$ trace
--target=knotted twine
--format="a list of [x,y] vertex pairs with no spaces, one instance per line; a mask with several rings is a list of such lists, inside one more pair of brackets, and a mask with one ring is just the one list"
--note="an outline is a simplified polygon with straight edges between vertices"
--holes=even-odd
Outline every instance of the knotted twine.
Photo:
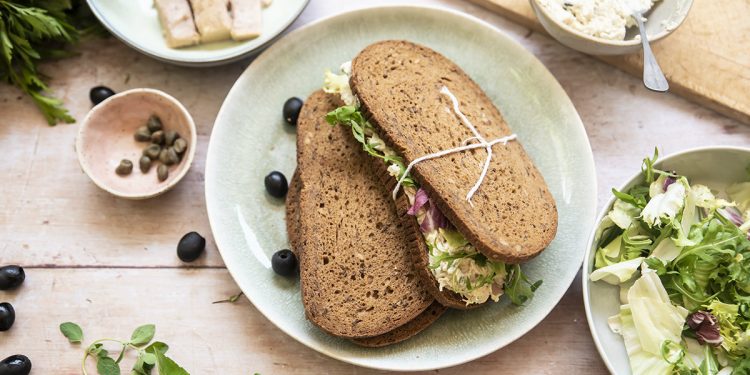
[[[464,125],[470,129],[474,136],[464,141],[462,146],[436,152],[419,157],[409,163],[406,169],[399,180],[392,194],[394,201],[402,183],[414,166],[420,162],[445,156],[451,154],[479,148],[485,148],[487,155],[481,173],[476,182],[466,195],[466,199],[473,208],[473,204],[471,199],[482,183],[488,171],[492,157],[492,146],[499,143],[505,145],[509,142],[517,138],[516,134],[512,134],[507,136],[488,141],[480,134],[468,118],[461,112],[458,100],[446,86],[443,86],[439,92],[449,98],[452,103],[452,110],[459,118]],[[467,144],[475,140],[479,143]]]

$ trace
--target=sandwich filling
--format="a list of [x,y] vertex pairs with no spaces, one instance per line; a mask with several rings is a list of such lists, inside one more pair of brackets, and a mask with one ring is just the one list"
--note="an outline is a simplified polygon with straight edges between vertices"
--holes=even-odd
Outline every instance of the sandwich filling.
[[531,284],[521,270],[519,265],[511,265],[496,261],[490,261],[473,246],[447,219],[429,199],[426,193],[412,177],[406,173],[406,165],[393,149],[387,146],[360,110],[359,100],[352,92],[349,82],[351,71],[351,62],[342,64],[339,75],[327,71],[324,83],[324,89],[327,93],[338,94],[345,105],[329,113],[325,119],[332,125],[339,124],[350,126],[355,139],[362,144],[365,151],[372,156],[382,159],[388,166],[388,173],[398,180],[402,179],[402,185],[411,207],[407,213],[416,217],[429,251],[429,267],[438,284],[441,291],[446,289],[458,294],[467,305],[484,303],[490,299],[497,302],[505,292],[514,304],[520,305],[533,296],[534,290],[540,285],[541,281]]

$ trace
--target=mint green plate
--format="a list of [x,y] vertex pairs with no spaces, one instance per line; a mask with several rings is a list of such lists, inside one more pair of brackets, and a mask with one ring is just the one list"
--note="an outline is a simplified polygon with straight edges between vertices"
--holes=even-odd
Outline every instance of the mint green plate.
[[[208,214],[215,239],[228,269],[255,307],[280,329],[309,347],[331,357],[362,366],[390,370],[423,370],[447,367],[469,361],[504,347],[529,331],[547,316],[567,290],[581,265],[596,208],[596,183],[592,153],[579,116],[558,82],[533,55],[492,26],[455,11],[415,6],[389,6],[353,11],[319,21],[289,34],[258,57],[240,77],[228,95],[215,122],[208,153],[205,179]],[[547,250],[524,267],[532,279],[545,280],[535,297],[523,307],[510,306],[506,301],[471,311],[450,311],[426,331],[403,343],[380,349],[366,349],[325,334],[306,320],[297,283],[273,274],[269,259],[275,251],[289,246],[286,234],[284,203],[269,197],[264,190],[263,178],[270,171],[278,169],[290,178],[295,168],[295,130],[284,124],[281,114],[284,101],[293,96],[304,98],[321,86],[325,69],[335,69],[369,44],[383,39],[405,39],[429,46],[457,62],[488,94],[498,106],[544,176],[558,204],[560,221],[557,236]]]
[[86,0],[92,11],[102,24],[116,37],[134,49],[159,60],[185,66],[211,66],[229,63],[258,52],[277,38],[302,12],[309,0],[273,0],[270,6],[263,10],[263,23],[261,35],[257,38],[241,42],[229,41],[209,43],[183,48],[171,48],[166,45],[156,10],[153,5],[153,0]]

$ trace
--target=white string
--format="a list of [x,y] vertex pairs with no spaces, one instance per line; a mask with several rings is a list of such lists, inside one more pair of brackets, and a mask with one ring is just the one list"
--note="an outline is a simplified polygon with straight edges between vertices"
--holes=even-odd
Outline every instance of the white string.
[[[499,143],[505,145],[509,142],[517,138],[516,133],[487,142],[481,135],[465,115],[461,112],[457,98],[453,95],[447,87],[443,86],[440,93],[447,96],[452,102],[453,110],[460,119],[462,123],[468,127],[472,132],[474,136],[463,141],[461,146],[422,156],[412,161],[399,179],[397,184],[392,194],[394,200],[402,184],[414,165],[423,161],[445,156],[453,153],[480,148],[484,148],[487,152],[487,157],[485,160],[481,174],[474,185],[466,195],[466,199],[473,208],[471,199],[481,185],[488,171],[492,156],[492,146]],[[466,143],[476,139],[480,143],[468,144]]]

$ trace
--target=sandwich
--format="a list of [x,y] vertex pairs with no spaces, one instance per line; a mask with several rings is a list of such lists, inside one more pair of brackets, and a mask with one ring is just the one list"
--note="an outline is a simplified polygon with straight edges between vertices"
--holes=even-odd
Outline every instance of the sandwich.
[[514,304],[521,305],[531,297],[542,280],[532,283],[522,271],[520,264],[533,258],[545,249],[555,236],[557,228],[557,211],[555,202],[542,176],[513,133],[492,101],[475,82],[454,63],[436,51],[410,42],[388,40],[369,45],[351,61],[342,65],[340,74],[326,72],[324,91],[338,96],[343,103],[325,116],[328,123],[349,129],[349,135],[370,158],[372,163],[385,167],[385,172],[378,175],[381,185],[390,189],[397,208],[400,225],[412,233],[404,235],[413,241],[405,246],[411,253],[418,274],[438,302],[451,308],[466,309],[499,300],[504,293]]
[[377,169],[383,167],[372,163],[346,129],[327,125],[325,115],[342,104],[335,96],[318,91],[308,98],[301,111],[297,126],[297,151],[298,165],[287,196],[287,228],[291,246],[300,261],[300,280],[302,300],[308,320],[329,334],[346,339],[363,346],[376,347],[393,344],[408,339],[432,324],[445,311],[445,307],[436,302],[415,269],[408,247],[414,244],[407,239],[411,232],[400,223],[389,191],[380,184]]

